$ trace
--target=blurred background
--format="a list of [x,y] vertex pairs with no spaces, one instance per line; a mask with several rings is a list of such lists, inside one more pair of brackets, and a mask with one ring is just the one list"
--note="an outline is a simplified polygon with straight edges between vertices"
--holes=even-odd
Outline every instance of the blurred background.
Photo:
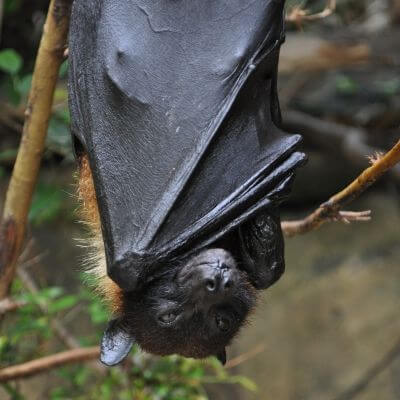
[[[222,369],[215,360],[200,362],[172,357],[161,359],[148,356],[136,351],[123,367],[106,371],[93,363],[65,367],[31,378],[0,385],[0,399],[174,399],[347,400],[400,400],[400,227],[399,194],[400,170],[398,166],[348,207],[354,211],[372,209],[373,219],[368,223],[355,223],[350,226],[333,223],[306,235],[286,240],[286,273],[278,284],[262,294],[259,307],[237,341],[228,350],[228,368]],[[304,135],[304,149],[309,155],[309,163],[299,171],[291,200],[283,207],[284,218],[290,219],[302,217],[354,179],[370,163],[366,156],[389,150],[400,137],[400,0],[338,0],[335,13],[327,18],[301,24],[287,23],[287,40],[282,48],[280,64],[280,98],[285,130]],[[66,79],[68,68],[66,61],[61,69],[40,177],[31,210],[27,242],[20,261],[20,272],[11,293],[23,306],[3,318],[0,333],[0,368],[23,362],[79,344],[83,346],[96,344],[108,318],[105,308],[86,286],[81,266],[85,252],[75,239],[85,235],[75,214],[74,165],[69,134]],[[36,53],[48,4],[46,0],[0,0],[0,208],[3,200],[21,136],[24,110]],[[325,7],[324,0],[290,1],[286,4],[289,12],[296,4],[316,13]]]

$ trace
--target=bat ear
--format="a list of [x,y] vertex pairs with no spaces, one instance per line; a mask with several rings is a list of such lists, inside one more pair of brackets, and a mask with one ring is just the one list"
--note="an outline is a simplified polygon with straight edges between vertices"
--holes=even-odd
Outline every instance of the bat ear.
[[112,366],[117,364],[121,362],[128,354],[132,347],[134,343],[134,339],[123,327],[122,320],[119,318],[110,321],[103,335],[101,343],[101,352],[100,359],[102,363],[108,366]]
[[223,350],[219,352],[216,356],[219,361],[220,361],[222,365],[225,365],[226,363],[226,357],[227,359],[226,353],[226,349],[224,348]]

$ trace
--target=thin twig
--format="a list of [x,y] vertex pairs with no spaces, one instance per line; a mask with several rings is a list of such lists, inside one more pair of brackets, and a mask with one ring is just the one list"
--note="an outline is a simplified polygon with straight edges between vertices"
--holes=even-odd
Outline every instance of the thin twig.
[[383,156],[377,158],[372,165],[361,173],[354,181],[341,191],[333,196],[307,217],[301,220],[293,221],[283,221],[281,224],[284,234],[289,237],[299,234],[303,234],[316,229],[320,227],[323,223],[331,221],[342,221],[348,223],[351,221],[366,221],[370,219],[370,211],[354,212],[345,212],[341,211],[342,207],[357,197],[378,179],[388,170],[400,161],[400,139],[393,148]]
[[351,400],[357,397],[360,393],[364,391],[371,382],[376,377],[389,366],[391,365],[394,360],[400,356],[400,340],[398,340],[394,346],[385,354],[383,358],[365,372],[356,383],[354,383],[351,387],[341,394],[333,400]]
[[[71,349],[75,349],[80,348],[80,344],[78,340],[74,337],[60,320],[56,319],[50,319],[50,325],[54,332],[57,336],[67,347]],[[17,274],[22,283],[26,289],[28,289],[31,293],[35,294],[39,292],[39,288],[30,274],[26,269],[21,268],[21,264],[17,270]],[[96,362],[91,363],[91,367],[100,373],[104,374],[105,370],[104,366]],[[47,305],[43,302],[38,301],[38,306],[44,314],[48,313]]]
[[[69,334],[68,330],[57,320],[55,319],[50,321],[51,326],[56,334],[66,346],[72,349],[80,347],[79,343],[73,336]],[[31,293],[36,294],[39,292],[39,289],[35,282],[28,271],[18,267],[17,274],[22,283]],[[42,312],[46,314],[48,313],[47,305],[43,302],[39,302],[38,305]]]
[[0,227],[0,299],[7,296],[15,274],[17,262],[24,240],[28,212],[36,182],[52,107],[54,93],[57,81],[59,69],[63,59],[63,54],[67,38],[70,12],[72,2],[68,0],[51,0],[35,65],[31,89],[25,113],[25,121],[21,143],[6,196],[3,216]]
[[228,361],[225,366],[225,369],[228,369],[233,368],[253,358],[265,350],[265,345],[263,344],[259,344],[259,345],[255,347],[247,352],[240,355]]
[[24,378],[50,370],[68,364],[81,362],[95,359],[99,357],[99,348],[97,347],[82,348],[70,350],[55,354],[31,361],[22,364],[4,368],[0,370],[0,382],[5,382],[16,379]]
[[36,266],[48,253],[48,251],[41,252],[43,253],[38,254],[30,259],[28,259],[19,263],[19,268],[27,269],[31,267]]
[[336,0],[327,0],[326,6],[322,11],[318,13],[310,14],[308,10],[304,9],[300,6],[294,6],[286,17],[286,21],[295,23],[296,25],[300,26],[303,22],[308,21],[312,21],[325,18],[333,14],[336,8]]
[[9,312],[15,311],[20,308],[26,305],[27,303],[23,301],[17,301],[10,298],[6,298],[2,300],[0,300],[0,315],[3,315]]

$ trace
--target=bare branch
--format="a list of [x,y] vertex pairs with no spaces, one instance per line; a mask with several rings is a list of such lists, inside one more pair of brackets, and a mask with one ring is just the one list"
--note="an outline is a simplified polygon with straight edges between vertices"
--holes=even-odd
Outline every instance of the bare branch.
[[[51,319],[50,322],[51,327],[57,336],[67,347],[71,349],[75,349],[80,348],[80,343],[70,332],[60,320],[56,319]],[[39,292],[39,288],[30,274],[27,270],[22,268],[21,264],[17,270],[18,276],[25,288],[29,290],[31,293],[35,294]],[[105,367],[97,362],[92,362],[90,366],[103,375],[105,372]],[[38,302],[39,307],[43,313],[47,314],[48,310],[46,304],[42,302]]]
[[358,196],[378,179],[388,170],[400,161],[400,139],[395,146],[387,153],[374,161],[373,165],[365,170],[350,184],[340,192],[331,197],[328,201],[319,206],[314,212],[304,219],[295,221],[283,221],[281,225],[285,235],[289,237],[299,234],[303,234],[316,229],[320,227],[323,223],[331,221],[341,221],[349,223],[351,220],[358,221],[367,221],[370,217],[370,211],[356,212],[341,212],[341,208],[346,204],[353,200]]
[[371,220],[371,210],[367,210],[365,211],[356,212],[348,211],[339,211],[336,216],[332,216],[332,221],[337,222],[342,222],[346,224],[350,224],[352,222],[367,222]]
[[389,366],[391,365],[394,360],[400,356],[400,341],[399,339],[392,348],[385,354],[383,358],[370,368],[362,375],[358,381],[353,384],[350,388],[340,395],[335,398],[335,400],[351,400],[355,398],[368,387],[372,380],[376,377]]
[[16,310],[26,305],[26,302],[22,301],[16,301],[10,298],[6,298],[2,300],[0,300],[0,315],[3,315],[9,312],[15,311]]
[[225,369],[228,369],[233,368],[251,359],[265,350],[265,345],[263,344],[259,344],[259,345],[255,347],[249,351],[238,356],[228,361],[225,366]]
[[24,378],[47,371],[51,369],[73,363],[77,363],[90,360],[93,360],[99,357],[100,351],[98,347],[81,348],[70,350],[55,354],[14,366],[4,368],[0,370],[0,382],[4,382],[16,379]]
[[333,14],[336,8],[336,0],[327,0],[326,6],[321,12],[313,14],[309,14],[308,10],[304,9],[300,6],[293,7],[286,17],[286,21],[295,23],[296,25],[301,26],[302,23],[306,21],[312,21],[325,18]]
[[53,97],[67,37],[71,4],[71,0],[51,0],[35,66],[31,89],[25,113],[25,121],[21,143],[6,197],[3,216],[0,228],[0,299],[6,297],[15,274],[17,260],[21,250],[25,234],[27,217],[34,189],[36,182],[52,107]]
[[[55,333],[66,346],[72,349],[80,347],[79,342],[72,336],[61,322],[55,319],[50,321],[51,326]],[[29,272],[21,268],[18,268],[17,273],[22,283],[30,292],[34,294],[38,293],[39,289],[34,281],[30,275]],[[43,302],[39,302],[39,307],[43,313],[47,314],[48,312],[47,306]]]

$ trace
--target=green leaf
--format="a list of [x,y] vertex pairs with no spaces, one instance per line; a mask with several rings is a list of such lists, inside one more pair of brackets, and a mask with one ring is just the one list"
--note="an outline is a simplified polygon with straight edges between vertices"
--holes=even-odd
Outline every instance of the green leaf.
[[189,376],[194,379],[198,379],[204,376],[205,374],[204,367],[203,369],[200,365],[198,366],[188,373],[188,377]]
[[10,162],[14,161],[17,155],[18,150],[16,149],[7,149],[0,152],[0,163],[9,162]]
[[91,319],[94,324],[103,324],[108,321],[109,315],[109,314],[104,306],[103,306],[99,300],[95,301],[93,301],[89,306],[89,308],[88,308]]
[[43,304],[47,304],[50,300],[55,299],[63,294],[64,290],[60,287],[50,287],[43,289],[36,293],[28,293],[26,292],[17,298],[28,303],[39,304],[39,303]]
[[58,187],[51,185],[41,184],[40,182],[37,186],[30,211],[29,215],[29,219],[32,223],[36,225],[40,225],[41,223],[51,221],[61,213],[64,197],[61,191]]
[[51,400],[63,400],[68,397],[67,390],[66,392],[65,388],[59,387],[55,387],[51,392],[50,396]]
[[90,370],[86,367],[82,366],[82,367],[76,369],[76,371],[74,375],[74,381],[76,385],[81,386],[85,384],[90,376]]
[[21,97],[27,97],[28,94],[30,90],[32,82],[32,74],[27,74],[29,75],[26,75],[20,79],[16,79],[14,83],[14,87]]
[[10,75],[5,77],[0,83],[0,93],[6,97],[7,101],[7,102],[12,104],[13,105],[17,106],[20,104],[21,98],[20,94],[18,92],[15,87],[14,82],[16,76],[12,76]]
[[338,92],[342,94],[348,95],[355,94],[359,89],[357,82],[354,81],[351,77],[344,75],[341,74],[336,77],[336,87]]
[[36,334],[46,335],[50,333],[50,329],[49,322],[47,317],[42,317],[34,319],[30,316],[26,316],[23,318],[19,318],[19,320],[14,323],[12,333],[9,337],[13,345],[21,344],[21,340],[27,335]]
[[68,70],[68,60],[65,60],[62,64],[59,71],[59,76],[60,78],[64,78],[67,74]]
[[383,93],[388,96],[393,96],[400,92],[400,79],[398,78],[394,79],[393,79],[383,82],[380,84],[381,88],[380,88]]
[[164,384],[161,385],[157,387],[159,388],[156,388],[156,392],[159,397],[164,398],[168,395],[169,391],[170,391],[168,386]]
[[73,295],[68,295],[56,300],[51,302],[48,307],[48,312],[53,313],[58,312],[72,307],[77,304],[78,300],[77,296]]
[[38,293],[44,298],[50,299],[54,299],[58,297],[63,294],[64,290],[63,288],[59,287],[50,287],[48,288],[43,289]]
[[11,49],[6,49],[1,51],[0,52],[0,70],[1,70],[12,75],[13,75],[17,74],[20,70],[22,66],[23,62],[21,57],[15,50]]
[[8,346],[9,342],[8,338],[5,336],[0,336],[0,355],[4,350],[7,346]]
[[250,391],[255,392],[257,391],[257,385],[250,379],[246,377],[242,376],[233,376],[229,378],[230,382],[239,384],[240,385],[244,388]]
[[20,8],[22,0],[5,0],[4,9],[4,11],[5,15],[15,13]]
[[59,103],[67,102],[68,100],[68,91],[66,87],[62,86],[57,86],[54,93],[54,104],[58,106],[61,104]]

